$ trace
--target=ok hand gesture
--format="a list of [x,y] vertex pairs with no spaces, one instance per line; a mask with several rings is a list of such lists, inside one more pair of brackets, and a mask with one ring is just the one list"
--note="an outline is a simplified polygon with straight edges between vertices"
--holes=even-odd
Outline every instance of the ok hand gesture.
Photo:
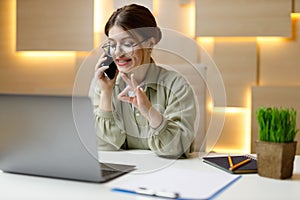
[[138,85],[135,79],[133,73],[130,78],[130,80],[125,74],[121,74],[121,78],[124,80],[127,85],[123,91],[118,95],[118,99],[125,102],[128,102],[134,105],[134,107],[136,107],[144,117],[148,119],[149,116],[149,112],[152,106],[152,105],[142,88]]

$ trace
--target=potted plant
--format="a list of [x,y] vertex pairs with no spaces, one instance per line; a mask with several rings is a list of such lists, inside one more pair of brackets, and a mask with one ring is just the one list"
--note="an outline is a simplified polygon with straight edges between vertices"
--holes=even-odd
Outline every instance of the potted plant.
[[256,112],[256,118],[258,122],[259,130],[259,139],[256,143],[256,147],[258,170],[258,174],[261,176],[279,179],[283,179],[290,178],[293,173],[293,167],[294,159],[296,151],[297,141],[294,141],[296,135],[298,131],[296,128],[296,118],[297,112],[293,108],[289,109],[285,108],[267,107],[260,107]]

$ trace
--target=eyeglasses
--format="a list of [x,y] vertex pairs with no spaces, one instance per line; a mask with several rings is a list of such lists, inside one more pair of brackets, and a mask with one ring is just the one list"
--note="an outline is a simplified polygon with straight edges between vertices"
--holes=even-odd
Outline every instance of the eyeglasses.
[[[119,48],[122,52],[124,54],[128,56],[132,56],[134,52],[134,48],[139,45],[148,40],[150,38],[145,38],[145,39],[139,42],[135,43],[128,42],[124,42],[120,44],[119,43]],[[117,44],[112,44],[108,43],[103,45],[102,48],[107,56],[111,57],[115,56],[115,53],[117,48]]]

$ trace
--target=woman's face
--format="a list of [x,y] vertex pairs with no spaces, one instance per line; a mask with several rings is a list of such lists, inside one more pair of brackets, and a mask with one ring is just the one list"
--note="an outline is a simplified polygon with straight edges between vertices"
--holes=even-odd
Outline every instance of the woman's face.
[[151,54],[146,50],[142,49],[142,47],[148,47],[147,41],[143,42],[143,43],[133,47],[133,52],[131,51],[127,52],[125,51],[132,48],[130,47],[144,40],[140,37],[138,41],[134,38],[126,31],[124,31],[121,27],[117,26],[113,26],[110,30],[108,34],[109,40],[110,45],[115,48],[115,53],[113,54],[114,60],[117,66],[119,71],[123,73],[130,73],[139,68],[142,64],[149,63]]

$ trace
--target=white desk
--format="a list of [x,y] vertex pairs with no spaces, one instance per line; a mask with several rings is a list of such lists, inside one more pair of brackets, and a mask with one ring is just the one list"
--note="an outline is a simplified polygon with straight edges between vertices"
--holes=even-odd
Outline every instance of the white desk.
[[[111,192],[109,185],[113,182],[102,184],[81,182],[55,179],[4,173],[0,172],[0,199],[28,199],[32,200],[37,199],[70,199],[75,200],[79,199],[98,200],[102,199],[109,200],[139,200],[160,199],[143,196],[114,192]],[[229,200],[238,199],[300,199],[300,156],[297,156],[294,165],[294,173],[292,179],[286,180],[279,180],[261,177],[256,174],[250,174],[244,175],[238,180],[217,196],[215,199]],[[166,159],[157,157],[150,151],[139,151],[117,152],[100,152],[100,161],[124,163],[125,164],[133,164],[137,165],[138,170],[131,173],[141,174],[147,172],[153,171],[163,167],[192,169],[205,171],[220,170],[202,162],[197,155],[193,158],[189,159],[175,160]],[[197,180],[191,180],[190,184],[197,184]]]

